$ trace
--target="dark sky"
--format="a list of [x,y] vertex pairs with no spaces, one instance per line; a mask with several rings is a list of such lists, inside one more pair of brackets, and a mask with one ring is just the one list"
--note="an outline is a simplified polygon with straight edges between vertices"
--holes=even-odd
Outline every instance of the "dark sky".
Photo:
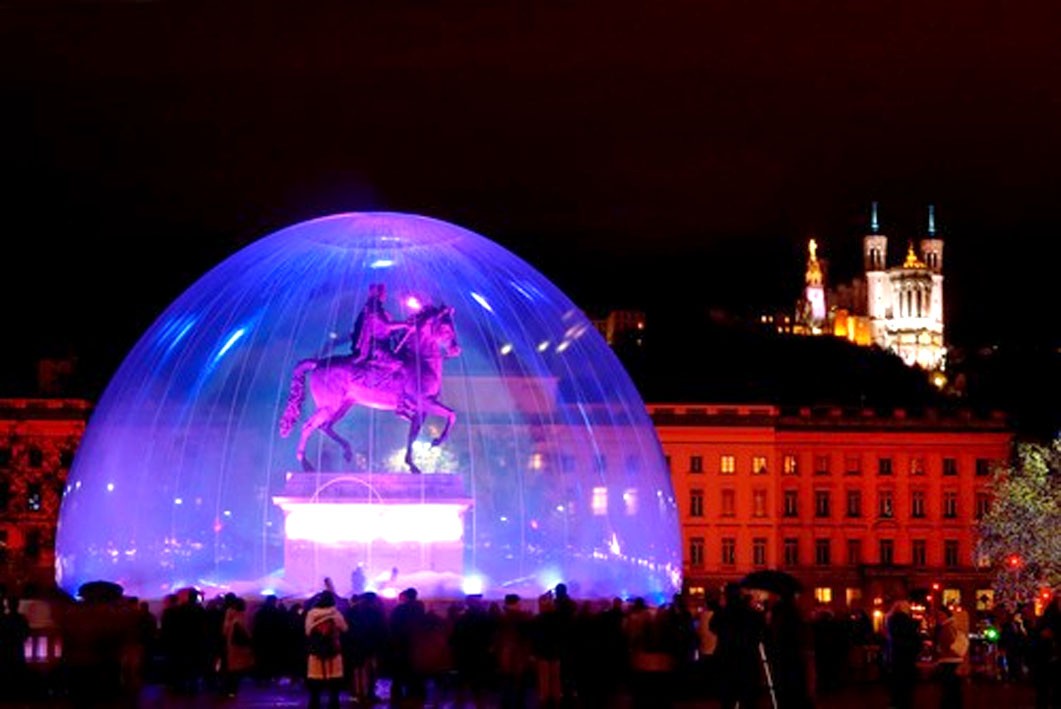
[[964,2],[427,2],[252,3],[8,1],[0,3],[0,126],[4,244],[0,290],[6,323],[3,351],[15,372],[35,357],[73,352],[106,375],[165,306],[213,265],[248,243],[304,219],[342,211],[377,210],[416,212],[453,222],[493,239],[528,260],[589,312],[615,305],[677,310],[714,305],[740,308],[793,302],[801,285],[805,239],[814,234],[839,279],[855,274],[870,200],[880,200],[883,230],[893,236],[891,260],[924,229],[926,204],[935,203],[946,250],[948,338],[957,344],[1058,344],[1057,250],[1061,160],[1061,7],[1058,3]]

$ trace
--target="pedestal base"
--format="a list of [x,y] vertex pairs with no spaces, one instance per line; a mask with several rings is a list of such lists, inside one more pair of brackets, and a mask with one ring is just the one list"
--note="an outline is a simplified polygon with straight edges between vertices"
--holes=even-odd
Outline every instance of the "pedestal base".
[[349,581],[360,566],[369,589],[379,590],[387,585],[406,586],[429,582],[459,587],[464,568],[464,514],[473,502],[465,495],[459,475],[356,474],[289,472],[283,493],[274,497],[274,502],[283,509],[285,529],[285,582],[310,594],[322,588],[324,577],[330,577],[341,594],[357,591]]

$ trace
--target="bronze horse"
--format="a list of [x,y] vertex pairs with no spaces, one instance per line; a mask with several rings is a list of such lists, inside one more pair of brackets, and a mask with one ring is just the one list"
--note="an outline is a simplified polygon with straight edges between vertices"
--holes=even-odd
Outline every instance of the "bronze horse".
[[319,429],[341,446],[345,461],[352,461],[352,450],[349,442],[333,429],[354,404],[394,412],[409,421],[405,461],[412,473],[421,473],[413,459],[412,450],[426,417],[434,415],[446,418],[444,429],[432,442],[432,446],[439,446],[445,441],[456,418],[455,411],[438,401],[443,376],[442,365],[444,359],[459,356],[461,349],[457,341],[452,307],[428,305],[408,319],[409,329],[390,357],[359,362],[352,356],[340,356],[304,359],[297,364],[293,373],[288,401],[280,421],[280,436],[287,438],[299,419],[305,394],[305,377],[309,374],[309,387],[316,409],[302,425],[296,456],[306,471],[314,469],[305,456],[307,440],[312,432]]

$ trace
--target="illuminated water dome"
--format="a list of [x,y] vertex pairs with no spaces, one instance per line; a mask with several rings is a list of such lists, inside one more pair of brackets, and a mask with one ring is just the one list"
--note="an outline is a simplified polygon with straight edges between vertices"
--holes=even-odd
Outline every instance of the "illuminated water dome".
[[[62,502],[56,545],[57,582],[70,593],[91,579],[116,580],[128,593],[151,599],[185,586],[287,594],[312,593],[329,575],[340,593],[414,586],[425,596],[464,592],[537,594],[561,581],[580,597],[643,596],[660,600],[679,590],[681,561],[677,507],[662,451],[642,401],[623,367],[584,313],[533,267],[492,241],[458,226],[425,217],[391,213],[349,213],[315,219],[280,230],[238,251],[204,275],[163,312],[126,357],[97,405],[74,461]],[[300,360],[351,361],[353,323],[377,283],[386,286],[385,309],[395,323],[449,306],[460,354],[443,360],[440,401],[456,413],[447,441],[431,448],[446,420],[429,415],[413,450],[418,476],[404,462],[409,421],[393,411],[352,404],[330,432],[315,430],[307,439],[305,472],[296,457],[300,429],[318,409],[307,394],[290,437],[278,432]],[[414,348],[409,330],[379,341],[399,353]],[[348,457],[337,438],[349,440]]]

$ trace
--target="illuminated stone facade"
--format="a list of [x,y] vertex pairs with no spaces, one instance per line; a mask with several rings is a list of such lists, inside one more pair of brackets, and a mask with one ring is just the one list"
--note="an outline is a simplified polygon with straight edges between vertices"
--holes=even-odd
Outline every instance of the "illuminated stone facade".
[[648,406],[668,459],[680,511],[686,586],[710,591],[757,568],[782,568],[795,574],[820,599],[839,607],[901,596],[937,583],[952,597],[971,603],[991,587],[989,570],[979,568],[974,557],[975,521],[988,505],[993,466],[1009,459],[1013,437],[1000,415],[979,419],[966,412],[913,416],[899,410],[883,413],[870,410],[810,409],[783,410],[773,406],[655,404]]
[[78,399],[0,399],[0,582],[11,588],[23,588],[29,583],[45,588],[54,584],[54,543],[60,503],[70,466],[85,429],[91,406],[89,402]]

